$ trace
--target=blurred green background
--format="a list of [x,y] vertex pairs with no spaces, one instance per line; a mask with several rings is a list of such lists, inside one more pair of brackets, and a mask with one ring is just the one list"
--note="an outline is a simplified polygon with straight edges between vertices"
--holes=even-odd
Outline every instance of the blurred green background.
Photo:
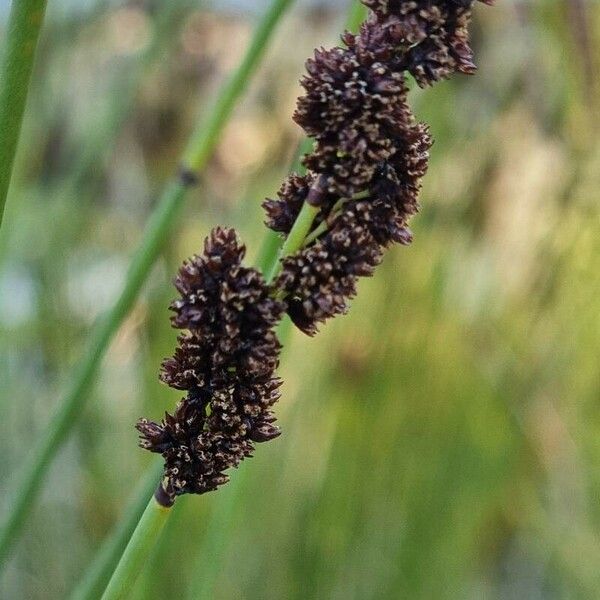
[[[221,492],[182,499],[137,586],[134,598],[295,599],[537,599],[600,598],[600,88],[600,4],[591,0],[538,1],[477,5],[472,26],[479,73],[410,93],[417,117],[430,123],[435,140],[411,247],[392,249],[373,279],[363,281],[349,314],[332,322],[313,340],[290,330],[280,371],[285,383],[278,411],[284,435],[258,449]],[[0,511],[5,514],[16,476],[35,440],[47,425],[94,322],[116,297],[145,223],[193,125],[242,54],[256,18],[254,3],[173,1],[50,3],[0,246]],[[141,298],[111,346],[86,412],[52,469],[40,500],[0,584],[0,598],[54,599],[67,597],[133,498],[146,469],[160,459],[138,449],[134,423],[141,414],[157,418],[179,398],[157,380],[158,366],[176,344],[167,307],[174,294],[170,281],[181,259],[200,249],[204,236],[214,224],[236,226],[254,260],[264,232],[260,202],[278,189],[301,135],[291,118],[304,61],[315,46],[336,44],[348,8],[346,3],[301,3],[285,19],[250,89],[241,102]]]

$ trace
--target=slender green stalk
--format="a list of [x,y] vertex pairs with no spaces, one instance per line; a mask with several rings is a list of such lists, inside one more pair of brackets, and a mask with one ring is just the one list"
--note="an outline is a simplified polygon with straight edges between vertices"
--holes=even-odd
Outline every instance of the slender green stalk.
[[163,468],[161,463],[157,461],[148,471],[135,492],[133,500],[121,520],[117,529],[106,540],[85,573],[82,579],[71,595],[70,600],[93,600],[99,597],[106,586],[129,540],[133,534],[146,506],[147,498],[153,493],[160,478]]
[[[189,496],[181,496],[171,509],[171,515],[162,532],[147,557],[142,568],[134,589],[129,593],[128,600],[146,600],[150,598],[156,598],[162,596],[157,591],[167,579],[167,588],[172,589],[177,586],[169,586],[165,571],[166,565],[170,560],[169,555],[173,554],[173,549],[180,546],[182,533],[189,530],[185,523],[190,517],[190,506],[197,498]],[[185,573],[182,569],[181,574],[185,577]]]
[[147,506],[140,520],[102,597],[102,600],[119,600],[127,598],[146,558],[156,541],[172,511],[168,508],[159,504],[153,496]]
[[58,412],[26,465],[6,522],[0,532],[0,567],[5,563],[10,549],[20,531],[38,493],[49,466],[82,411],[89,391],[110,341],[131,309],[177,218],[188,190],[205,166],[231,113],[236,101],[247,86],[250,78],[258,65],[277,24],[293,0],[273,0],[257,28],[250,45],[241,63],[221,92],[205,124],[200,124],[192,135],[183,159],[180,172],[168,185],[144,232],[141,243],[132,260],[123,290],[113,307],[98,323],[91,334],[89,346],[60,405]]
[[[323,221],[308,235],[304,238],[303,246],[307,246],[317,239],[321,235],[326,232],[329,226],[328,219]],[[331,209],[330,218],[335,215],[335,206]]]
[[24,113],[39,34],[43,23],[47,0],[13,0],[8,23],[4,58],[1,71],[0,96],[0,225],[1,227],[6,199],[9,187]]
[[323,221],[312,231],[304,238],[303,246],[307,246],[317,239],[321,235],[327,231],[331,223],[343,212],[342,210],[346,203],[351,200],[358,200],[366,198],[370,195],[370,191],[366,190],[352,196],[351,198],[340,198],[331,208],[327,219]]
[[[281,245],[280,236],[269,229],[266,234],[261,248],[257,262],[259,269],[264,273],[269,273],[268,281],[272,282],[278,271],[280,264],[279,255],[283,254],[285,245],[280,248]],[[312,144],[312,140],[305,137],[298,147],[291,166],[290,171],[295,171],[303,174],[305,170],[301,162],[302,155],[310,151]],[[314,215],[309,223],[305,223],[308,226],[307,233],[310,228]],[[302,233],[296,232],[296,236]]]
[[267,281],[271,284],[281,269],[281,260],[285,257],[295,253],[304,245],[304,241],[320,208],[304,202],[295,222],[282,247],[277,261],[272,265]]

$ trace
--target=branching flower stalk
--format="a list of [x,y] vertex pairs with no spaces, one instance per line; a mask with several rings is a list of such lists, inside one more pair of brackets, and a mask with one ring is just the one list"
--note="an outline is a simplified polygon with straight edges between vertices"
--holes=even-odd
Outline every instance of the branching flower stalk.
[[[475,69],[467,31],[474,0],[361,0],[371,11],[357,33],[343,33],[344,46],[317,50],[309,61],[294,119],[313,141],[313,149],[303,157],[304,175],[293,174],[284,181],[277,198],[264,201],[268,227],[285,237],[281,252],[266,279],[258,270],[242,266],[245,249],[232,229],[216,227],[206,239],[202,254],[191,257],[181,268],[174,283],[180,295],[171,305],[173,327],[182,330],[174,355],[162,363],[161,381],[186,393],[173,412],[157,423],[143,418],[137,423],[141,447],[164,456],[164,475],[143,519],[149,523],[146,536],[142,521],[135,535],[145,543],[179,495],[211,492],[229,480],[228,470],[253,454],[255,445],[280,436],[273,410],[282,381],[275,375],[281,346],[273,330],[285,313],[301,331],[312,337],[329,318],[346,313],[360,277],[372,275],[387,247],[394,243],[409,244],[413,238],[407,222],[417,212],[421,179],[426,172],[431,139],[426,125],[417,121],[408,106],[406,74],[410,74],[422,88],[458,72],[471,74]],[[116,598],[132,556],[140,548],[132,540],[104,598]]]

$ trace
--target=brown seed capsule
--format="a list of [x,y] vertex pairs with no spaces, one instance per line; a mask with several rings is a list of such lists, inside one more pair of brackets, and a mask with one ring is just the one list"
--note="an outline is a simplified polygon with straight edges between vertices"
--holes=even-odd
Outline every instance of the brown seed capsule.
[[382,249],[366,226],[359,224],[353,212],[344,211],[334,222],[323,238],[313,245],[284,260],[282,272],[275,284],[288,294],[288,313],[293,322],[304,332],[309,335],[315,335],[318,324],[336,315],[346,313],[349,301],[356,294],[356,282],[358,277],[371,275],[381,259]]
[[269,423],[263,422],[263,423],[256,425],[250,430],[249,434],[249,438],[253,441],[259,443],[269,441],[281,435],[281,431],[280,428]]

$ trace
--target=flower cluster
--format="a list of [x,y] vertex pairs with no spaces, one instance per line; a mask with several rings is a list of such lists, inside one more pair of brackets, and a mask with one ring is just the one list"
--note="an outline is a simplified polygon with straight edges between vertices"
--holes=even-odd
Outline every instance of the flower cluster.
[[356,35],[346,32],[342,37],[345,46],[318,50],[307,63],[307,74],[301,82],[305,92],[299,99],[293,118],[314,142],[313,150],[302,158],[307,174],[288,176],[275,198],[264,201],[268,227],[287,237],[307,204],[314,219],[301,247],[281,259],[280,272],[269,285],[258,271],[241,266],[245,248],[238,243],[234,230],[216,229],[206,241],[203,255],[184,263],[175,282],[181,297],[171,304],[173,327],[183,330],[173,357],[164,361],[160,379],[172,387],[187,392],[172,415],[167,413],[161,423],[138,421],[142,447],[164,455],[165,475],[156,497],[166,504],[182,493],[205,493],[228,481],[225,471],[252,454],[254,442],[266,441],[280,435],[271,409],[279,396],[280,381],[274,376],[281,348],[273,329],[285,311],[301,331],[314,336],[320,323],[347,310],[349,300],[355,295],[358,278],[371,275],[390,243],[410,244],[409,218],[417,212],[421,179],[426,173],[431,142],[427,126],[417,121],[408,106],[406,74],[410,73],[420,86],[427,86],[456,72],[470,73],[475,69],[467,31],[473,0],[361,0],[372,11]]
[[[473,0],[362,0],[373,12],[373,16],[365,26],[375,28],[380,39],[379,45],[387,45],[397,49],[395,61],[411,73],[420,86],[426,86],[448,77],[457,72],[469,74],[474,72],[476,68],[473,62],[473,53],[470,46],[468,28]],[[480,0],[490,5],[492,0]]]
[[363,0],[372,11],[356,35],[346,32],[343,37],[346,46],[317,50],[307,64],[307,74],[301,82],[305,92],[299,99],[294,119],[314,141],[313,150],[302,159],[308,174],[290,176],[279,191],[278,199],[266,201],[267,225],[276,231],[288,234],[304,202],[320,207],[312,231],[323,231],[298,253],[284,258],[282,272],[277,282],[288,298],[288,314],[299,328],[310,335],[316,332],[318,324],[347,310],[348,301],[356,294],[357,277],[371,275],[385,248],[392,242],[407,244],[412,237],[406,223],[417,212],[420,181],[426,172],[431,141],[426,125],[417,122],[408,105],[406,73],[411,73],[419,85],[428,85],[457,71],[470,74],[474,69],[467,28],[473,0]]
[[234,230],[216,228],[207,239],[202,256],[195,256],[183,264],[175,281],[180,297],[171,304],[173,326],[184,331],[178,338],[179,344],[173,356],[163,362],[161,379],[171,387],[188,392],[171,415],[167,413],[161,424],[141,419],[137,424],[143,448],[162,454],[165,460],[165,475],[161,490],[171,500],[182,493],[202,493],[213,490],[228,480],[225,470],[251,455],[254,442],[266,441],[280,435],[271,408],[278,398],[280,381],[274,376],[281,347],[273,330],[284,310],[283,303],[271,297],[269,288],[258,271],[241,265],[246,248],[238,243]]

